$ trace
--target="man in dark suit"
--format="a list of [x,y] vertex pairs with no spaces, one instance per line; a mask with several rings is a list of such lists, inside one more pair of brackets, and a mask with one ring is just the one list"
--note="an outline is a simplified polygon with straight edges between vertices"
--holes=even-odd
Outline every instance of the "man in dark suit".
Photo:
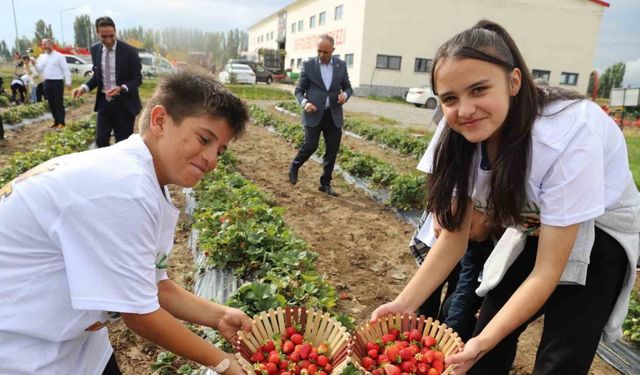
[[100,17],[95,21],[96,31],[102,42],[91,46],[91,52],[93,67],[93,75],[81,86],[74,90],[74,99],[80,96],[96,87],[98,88],[94,110],[98,113],[97,119],[96,140],[97,147],[105,147],[109,145],[112,129],[114,133],[116,142],[126,139],[132,134],[136,115],[140,112],[142,105],[139,97],[138,88],[142,84],[141,64],[137,49],[122,41],[116,39],[116,33],[115,24],[110,17]]
[[330,36],[325,34],[320,36],[317,45],[318,57],[304,61],[295,93],[298,102],[303,108],[302,123],[304,127],[305,138],[304,143],[289,167],[289,178],[292,185],[297,183],[299,169],[311,156],[317,150],[320,134],[324,136],[326,149],[323,159],[323,173],[321,177],[319,190],[332,196],[338,196],[331,186],[332,173],[339,148],[342,134],[343,116],[342,106],[352,94],[352,90],[345,62],[332,55],[334,49],[334,39]]

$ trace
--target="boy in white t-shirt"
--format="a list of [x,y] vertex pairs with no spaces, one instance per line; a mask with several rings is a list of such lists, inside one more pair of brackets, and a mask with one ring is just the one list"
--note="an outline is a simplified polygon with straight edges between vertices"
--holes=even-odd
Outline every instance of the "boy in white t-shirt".
[[114,146],[55,158],[27,172],[0,190],[0,285],[0,374],[120,374],[105,328],[107,322],[121,316],[128,327],[137,334],[177,354],[226,374],[244,374],[233,358],[192,333],[179,320],[213,327],[230,340],[239,329],[250,329],[250,319],[241,311],[201,299],[169,280],[165,271],[165,260],[171,249],[179,211],[171,204],[167,184],[190,187],[216,167],[218,157],[231,140],[242,133],[248,118],[246,106],[209,75],[180,72],[161,82],[145,108],[139,123],[140,133]]

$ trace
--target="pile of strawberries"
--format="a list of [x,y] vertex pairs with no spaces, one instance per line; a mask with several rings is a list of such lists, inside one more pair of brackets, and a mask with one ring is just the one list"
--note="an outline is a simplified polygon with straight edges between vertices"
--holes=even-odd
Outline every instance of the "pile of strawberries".
[[416,329],[401,333],[396,329],[392,329],[375,342],[367,342],[367,354],[361,361],[362,367],[374,375],[403,375],[407,374],[428,375],[440,375],[444,369],[444,354],[436,349],[436,340],[430,336],[424,336]]
[[329,355],[329,348],[327,343],[322,343],[315,348],[310,342],[306,342],[303,336],[295,326],[287,327],[283,335],[278,334],[273,339],[266,342],[251,355],[250,361],[253,365],[255,372],[262,375],[328,375],[333,369]]

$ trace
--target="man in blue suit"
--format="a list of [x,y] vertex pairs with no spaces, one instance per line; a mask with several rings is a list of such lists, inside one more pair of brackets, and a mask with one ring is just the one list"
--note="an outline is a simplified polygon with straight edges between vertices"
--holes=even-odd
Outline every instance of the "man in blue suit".
[[105,147],[109,145],[112,130],[117,142],[127,139],[133,132],[135,118],[142,108],[139,96],[138,89],[142,82],[141,65],[140,59],[136,48],[122,41],[116,39],[116,33],[115,24],[110,17],[100,17],[95,22],[97,34],[102,41],[90,47],[93,66],[93,75],[81,86],[75,89],[73,94],[75,99],[97,87],[98,91],[94,109],[97,113],[96,147]]
[[311,156],[317,150],[320,134],[324,136],[326,149],[323,159],[323,173],[320,179],[319,190],[332,196],[338,195],[331,187],[332,173],[339,148],[342,134],[343,116],[342,106],[352,94],[352,90],[345,62],[332,55],[334,49],[334,41],[331,36],[324,34],[319,37],[317,48],[318,57],[307,60],[302,66],[300,77],[295,92],[298,103],[303,107],[302,122],[304,126],[305,140],[301,148],[289,167],[289,178],[292,185],[297,183],[299,169]]

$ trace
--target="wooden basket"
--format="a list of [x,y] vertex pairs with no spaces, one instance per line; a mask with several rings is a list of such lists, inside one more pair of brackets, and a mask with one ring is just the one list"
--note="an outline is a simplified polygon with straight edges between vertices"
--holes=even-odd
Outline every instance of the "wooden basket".
[[300,324],[302,333],[306,341],[310,341],[315,346],[327,341],[330,350],[329,355],[333,369],[331,374],[336,375],[341,374],[347,364],[351,362],[351,336],[343,325],[328,314],[321,311],[316,311],[312,308],[300,307],[291,308],[287,307],[260,313],[253,318],[252,330],[249,334],[239,331],[234,346],[236,353],[236,357],[243,369],[250,375],[256,374],[249,359],[256,349],[268,340],[273,338],[274,333],[284,334],[285,328],[294,324]]
[[[446,356],[456,353],[462,350],[464,345],[460,337],[443,323],[423,316],[418,317],[414,314],[403,314],[397,313],[388,315],[379,319],[373,323],[368,323],[358,327],[352,337],[353,342],[352,347],[353,352],[352,361],[357,369],[368,375],[372,374],[365,370],[361,365],[361,361],[367,354],[367,342],[376,340],[382,337],[383,334],[387,333],[393,328],[397,328],[400,332],[418,329],[423,335],[428,335],[434,337],[437,342],[436,347]],[[443,375],[451,373],[455,366],[450,366],[444,370]]]

